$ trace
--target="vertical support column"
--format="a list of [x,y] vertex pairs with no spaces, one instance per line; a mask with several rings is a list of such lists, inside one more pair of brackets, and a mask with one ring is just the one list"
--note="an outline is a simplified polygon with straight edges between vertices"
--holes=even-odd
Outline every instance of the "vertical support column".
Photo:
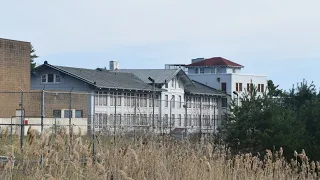
[[153,109],[152,120],[153,133],[155,133],[155,82],[153,82],[153,97],[152,102],[153,100],[153,107],[152,105]]
[[[96,160],[95,157],[95,108],[94,108],[93,108],[92,123],[91,122],[92,126],[92,142],[93,140],[92,145],[92,150],[93,162],[94,164]],[[96,100],[95,96],[96,96],[94,93],[93,100],[93,106],[95,107],[95,98]],[[91,95],[92,97],[92,94]]]
[[117,98],[119,97],[116,97],[120,95],[116,94],[114,96],[114,108],[115,106],[114,113],[114,145],[116,145],[116,126],[117,120],[116,122],[117,118]]
[[21,121],[21,125],[20,140],[20,144],[21,152],[23,152],[23,145],[24,129],[24,107],[23,103],[24,105],[23,99],[24,101],[24,93],[22,89],[21,92],[21,105],[20,103],[21,109],[21,116],[20,114]]
[[72,141],[73,136],[72,125],[72,121],[71,123],[72,117],[72,92],[73,88],[72,88],[69,93],[69,139],[70,137],[69,142],[70,140],[69,154],[71,154],[72,144],[73,144]]
[[133,121],[134,127],[133,125],[134,129],[134,144],[136,140],[136,125],[137,111],[137,93],[135,93],[134,96],[135,97],[134,100],[134,120],[133,118],[134,123]]
[[202,96],[200,96],[200,110],[199,125],[199,129],[200,127],[199,132],[199,143],[201,141],[202,135]]
[[41,96],[41,133],[43,133],[43,129],[44,117],[44,96],[45,98],[44,92],[44,88],[41,93],[42,93]]

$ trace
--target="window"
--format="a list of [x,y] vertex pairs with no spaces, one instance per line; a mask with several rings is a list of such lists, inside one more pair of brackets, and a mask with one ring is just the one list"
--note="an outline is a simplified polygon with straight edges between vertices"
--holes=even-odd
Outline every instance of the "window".
[[199,74],[199,68],[195,68],[195,74]]
[[236,91],[241,92],[242,90],[242,83],[236,83]]
[[166,127],[168,127],[168,114],[165,114],[164,116],[164,120],[163,125]]
[[181,88],[180,82],[178,81],[177,80],[178,88]]
[[200,68],[200,74],[204,74],[204,70],[206,70],[204,68]]
[[94,102],[95,100],[95,105],[98,106],[99,104],[99,100],[98,102],[99,97],[98,92],[96,92]]
[[176,96],[172,95],[172,103],[171,104],[172,108],[175,108],[175,97]]
[[165,83],[165,88],[168,88],[168,83]]
[[220,67],[217,67],[217,73],[220,73]]
[[121,93],[117,93],[117,106],[121,106]]
[[124,106],[130,106],[130,93],[124,93]]
[[70,118],[71,117],[72,119],[72,109],[71,111],[69,110],[64,110],[64,118]]
[[165,95],[165,107],[168,107],[168,95]]
[[114,106],[115,104],[116,97],[114,92],[110,92],[110,106]]
[[55,81],[56,83],[60,83],[60,75],[56,74],[55,75]]
[[100,106],[107,106],[107,93],[103,92],[102,91],[99,97],[100,97]]
[[196,108],[196,99],[197,98],[193,97],[193,108]]
[[182,117],[180,113],[178,116],[178,126],[182,126]]
[[211,70],[211,74],[215,74],[216,72],[215,73],[215,68],[211,68],[210,72]]
[[172,86],[174,89],[175,83],[175,79],[172,79]]
[[61,118],[61,110],[53,110],[53,117],[57,118]]
[[131,99],[130,97],[131,101],[131,107],[134,107],[136,103],[136,98],[134,93],[129,94],[131,95]]
[[227,107],[227,98],[222,98],[222,107],[225,108]]
[[182,108],[182,96],[180,94],[179,99],[179,108]]
[[236,69],[234,67],[233,69],[233,73],[236,73]]
[[264,84],[261,84],[261,92],[264,92],[265,91]]
[[143,94],[143,107],[147,107],[147,98],[148,98],[147,94]]
[[44,75],[41,77],[41,81],[42,83],[46,83],[47,82],[47,78],[46,77],[48,76]]
[[175,114],[172,114],[171,119],[171,125],[169,126],[174,127],[175,125]]
[[75,113],[75,118],[83,118],[83,111],[81,110],[76,110]]
[[54,74],[48,74],[48,78],[47,82],[49,83],[53,83],[54,81]]
[[46,75],[42,75],[41,78],[41,82],[44,83],[60,83],[61,79],[60,80],[60,75],[56,74],[44,74]]
[[221,83],[221,90],[225,92],[226,92],[227,86],[226,88],[226,83]]
[[253,84],[251,83],[247,83],[247,90],[248,92],[252,90],[253,88]]
[[264,92],[265,91],[264,86],[264,84],[258,84],[258,88],[257,91],[260,92]]

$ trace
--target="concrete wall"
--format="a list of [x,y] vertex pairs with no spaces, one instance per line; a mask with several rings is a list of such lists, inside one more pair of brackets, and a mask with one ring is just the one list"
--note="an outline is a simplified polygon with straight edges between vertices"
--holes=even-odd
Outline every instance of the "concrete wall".
[[[54,119],[52,118],[45,118],[44,121],[44,131],[54,133],[55,131],[55,124],[57,124],[57,132],[59,132],[59,128],[64,127],[65,127],[68,134],[69,130],[69,119],[65,118]],[[81,130],[81,134],[86,136],[88,128],[87,119],[85,118],[72,118],[71,122],[73,125],[73,130],[75,134],[79,134],[79,127]],[[27,131],[30,126],[31,125],[33,129],[35,129],[40,132],[41,132],[41,126],[37,126],[41,124],[41,119],[39,118],[25,118],[26,121],[27,119],[29,125],[25,125],[25,135],[27,135]],[[0,124],[11,124],[11,119],[9,118],[0,118]],[[21,119],[19,118],[13,118],[12,121],[13,124],[21,124]],[[11,131],[11,126],[2,125],[0,126],[1,130],[1,134],[3,131],[7,126],[9,129],[9,134]],[[18,127],[18,131],[19,130],[18,134],[20,134],[20,127],[18,126],[12,126],[13,132],[13,134]],[[32,125],[32,124],[37,124],[33,126]]]

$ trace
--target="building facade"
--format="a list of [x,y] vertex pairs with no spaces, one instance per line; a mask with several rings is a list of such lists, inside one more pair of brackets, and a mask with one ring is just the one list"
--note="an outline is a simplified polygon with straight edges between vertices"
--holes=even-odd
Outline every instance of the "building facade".
[[[29,42],[20,41],[5,39],[0,38],[0,100],[0,117],[11,117],[16,115],[17,110],[21,108],[19,104],[21,100],[19,92],[30,90],[30,56],[31,46]],[[19,93],[19,95],[14,94]]]
[[[198,82],[191,80],[183,70],[152,70],[144,69],[129,70],[114,68],[112,70],[98,69],[89,69],[55,66],[46,62],[42,65],[37,67],[32,77],[31,86],[33,90],[45,89],[51,91],[71,91],[84,99],[83,107],[75,108],[75,111],[86,111],[88,119],[88,124],[94,124],[94,130],[102,132],[112,132],[115,124],[118,127],[129,129],[133,127],[141,127],[143,128],[152,127],[156,128],[159,132],[169,132],[176,128],[188,128],[198,131],[201,126],[206,130],[211,132],[218,127],[221,119],[222,99],[226,98],[226,94]],[[59,109],[53,113],[61,115],[65,113],[63,109],[58,113]]]
[[193,59],[190,64],[183,66],[188,69],[187,71],[190,79],[200,82],[211,87],[225,92],[230,95],[234,99],[238,99],[254,85],[257,89],[259,95],[265,92],[267,88],[267,76],[263,75],[245,74],[241,72],[244,66],[223,58],[219,57],[215,57],[207,59],[201,58]]

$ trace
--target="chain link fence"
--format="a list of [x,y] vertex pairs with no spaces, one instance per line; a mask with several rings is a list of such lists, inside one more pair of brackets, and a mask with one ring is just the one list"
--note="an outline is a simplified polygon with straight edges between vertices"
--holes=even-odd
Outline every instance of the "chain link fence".
[[88,93],[57,91],[43,91],[19,92],[0,92],[0,126],[2,130],[9,125],[14,126],[12,132],[19,127],[22,129],[20,133],[26,135],[27,128],[31,126],[41,132],[46,131],[57,132],[61,126],[73,127],[73,132],[77,133],[81,132],[84,135],[90,135],[94,133],[109,135],[120,133],[152,132],[160,134],[189,133],[214,134],[221,123],[221,119],[226,109],[221,97],[207,96],[162,95],[158,94],[153,98],[153,93],[111,92],[100,92]]

